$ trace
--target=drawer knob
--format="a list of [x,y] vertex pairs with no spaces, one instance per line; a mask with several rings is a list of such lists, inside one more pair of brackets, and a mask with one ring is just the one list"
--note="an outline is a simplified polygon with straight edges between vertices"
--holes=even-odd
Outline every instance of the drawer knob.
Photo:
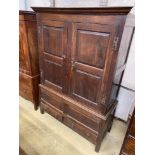
[[90,133],[85,134],[89,137],[90,135]]

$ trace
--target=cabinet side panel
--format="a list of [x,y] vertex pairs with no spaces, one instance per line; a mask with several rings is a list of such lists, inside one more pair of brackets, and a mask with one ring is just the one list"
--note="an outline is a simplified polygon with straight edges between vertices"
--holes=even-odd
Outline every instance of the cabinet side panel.
[[39,61],[38,57],[39,59],[38,48],[37,32],[36,17],[36,15],[32,15],[34,19],[32,20],[30,20],[26,21],[27,29],[27,34],[29,49],[29,55],[31,63],[31,70],[32,76],[40,74],[39,73]]
[[134,32],[134,17],[133,15],[129,15],[127,18],[124,29],[121,42],[118,54],[117,62],[116,67],[115,76],[113,82],[112,89],[110,97],[110,102],[111,102],[117,98],[117,96],[121,82],[122,78],[125,68],[128,56],[129,51]]

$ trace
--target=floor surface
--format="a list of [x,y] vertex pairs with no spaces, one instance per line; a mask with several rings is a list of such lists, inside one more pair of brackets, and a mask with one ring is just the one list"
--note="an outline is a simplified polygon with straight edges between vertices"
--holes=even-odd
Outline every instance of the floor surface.
[[119,153],[125,134],[127,127],[125,123],[118,120],[114,120],[112,128],[110,132],[106,134],[105,138],[103,139],[101,147],[99,153],[94,152],[95,147],[94,145],[72,130],[58,121],[54,118],[48,114],[46,113],[42,115],[39,110],[35,112],[32,103],[20,97],[19,100],[20,104],[20,115],[19,119],[20,125],[20,131],[19,135],[20,139],[20,155],[119,155]]

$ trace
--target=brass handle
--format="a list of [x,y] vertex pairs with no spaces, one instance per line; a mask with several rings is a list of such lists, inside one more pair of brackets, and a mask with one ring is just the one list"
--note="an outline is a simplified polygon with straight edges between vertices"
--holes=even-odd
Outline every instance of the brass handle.
[[116,51],[117,50],[119,41],[119,37],[115,37],[113,43],[112,47],[113,51]]
[[62,58],[65,59],[66,57],[65,53],[64,55],[63,53]]

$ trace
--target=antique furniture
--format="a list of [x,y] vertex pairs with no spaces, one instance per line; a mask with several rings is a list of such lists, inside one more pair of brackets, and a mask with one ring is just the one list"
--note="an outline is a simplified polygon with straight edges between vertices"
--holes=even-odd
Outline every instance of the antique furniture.
[[111,128],[113,116],[117,102],[116,97],[122,72],[125,68],[124,60],[127,53],[125,53],[117,59],[119,47],[127,14],[130,12],[131,7],[117,7],[95,8],[57,8],[35,7],[31,7],[37,14],[37,20],[39,44],[40,66],[41,81],[40,88],[40,103],[41,113],[47,112],[54,117],[96,145],[95,150],[98,152],[103,138],[106,132]]
[[125,138],[120,152],[120,155],[135,155],[135,112],[133,112],[133,114],[129,124]]
[[19,92],[20,96],[24,97],[25,99],[29,100],[34,103],[34,107],[36,110],[39,104],[39,89],[38,87],[40,75],[39,77],[39,64],[37,39],[37,30],[36,15],[34,12],[24,11],[20,11],[19,14]]

